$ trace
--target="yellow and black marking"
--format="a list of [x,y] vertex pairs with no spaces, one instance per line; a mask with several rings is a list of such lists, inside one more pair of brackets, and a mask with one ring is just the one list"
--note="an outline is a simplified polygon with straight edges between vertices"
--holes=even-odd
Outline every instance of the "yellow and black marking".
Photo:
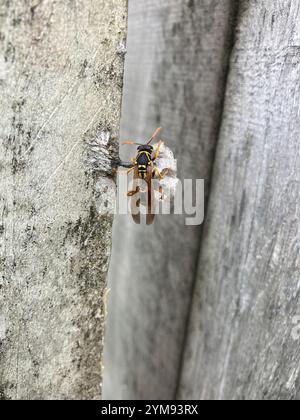
[[[130,162],[122,162],[119,158],[118,166],[122,166],[127,169],[127,174],[134,170],[134,182],[135,188],[133,191],[129,191],[127,195],[131,197],[141,192],[141,191],[136,181],[139,177],[147,181],[148,187],[148,211],[146,217],[147,226],[153,223],[155,216],[152,211],[152,205],[155,199],[155,198],[152,194],[152,180],[156,175],[162,180],[167,174],[166,170],[160,172],[155,165],[155,161],[158,159],[163,142],[161,140],[158,144],[155,151],[153,146],[149,145],[160,132],[162,128],[158,128],[146,144],[142,144],[131,140],[123,142],[123,144],[132,145],[138,145],[137,151],[138,151],[136,158],[132,158]],[[136,207],[140,207],[141,199],[139,198],[137,202],[131,201],[132,210],[132,216],[135,223],[140,224],[141,222],[141,212],[135,213]],[[161,188],[159,193],[163,194],[163,190]]]
[[143,179],[145,179],[147,176],[147,169],[148,165],[152,163],[152,160],[151,153],[147,151],[140,151],[137,156],[136,162],[137,162],[139,177]]

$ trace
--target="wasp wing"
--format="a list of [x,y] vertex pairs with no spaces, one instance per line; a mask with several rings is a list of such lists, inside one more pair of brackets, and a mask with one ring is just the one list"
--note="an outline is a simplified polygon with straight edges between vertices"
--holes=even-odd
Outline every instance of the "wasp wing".
[[153,181],[153,165],[149,165],[147,169],[147,178],[146,176],[147,184],[147,192],[148,198],[147,202],[148,210],[147,208],[146,223],[147,225],[151,225],[154,221],[155,217],[155,197],[154,193],[152,179]]
[[[140,202],[140,194],[139,177],[138,168],[135,164],[134,170],[133,183],[133,191],[136,192],[132,197],[131,200],[131,211],[132,217],[134,221],[137,225],[141,223]],[[136,201],[135,195],[136,197],[137,193],[139,198]]]

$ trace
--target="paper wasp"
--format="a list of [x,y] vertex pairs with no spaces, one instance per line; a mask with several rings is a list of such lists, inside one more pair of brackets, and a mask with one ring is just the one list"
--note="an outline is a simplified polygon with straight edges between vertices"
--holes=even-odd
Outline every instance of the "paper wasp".
[[[119,162],[119,166],[121,166],[128,169],[127,174],[134,172],[133,190],[128,192],[127,196],[132,197],[143,192],[140,187],[141,180],[145,180],[147,187],[147,209],[146,222],[148,226],[153,223],[155,216],[153,213],[154,204],[155,196],[154,198],[153,179],[156,178],[160,180],[164,179],[170,170],[167,168],[160,171],[155,164],[155,162],[158,158],[160,153],[160,149],[163,143],[161,140],[158,144],[155,149],[150,143],[157,137],[162,128],[158,128],[146,144],[143,144],[132,141],[126,141],[121,144],[126,145],[138,145],[136,158],[131,159],[131,162]],[[136,203],[131,202],[132,210],[132,216],[135,223],[140,224],[141,222],[141,216],[140,211],[136,212],[134,206],[140,207],[141,199],[139,198]],[[159,193],[163,194],[162,186],[159,189]]]

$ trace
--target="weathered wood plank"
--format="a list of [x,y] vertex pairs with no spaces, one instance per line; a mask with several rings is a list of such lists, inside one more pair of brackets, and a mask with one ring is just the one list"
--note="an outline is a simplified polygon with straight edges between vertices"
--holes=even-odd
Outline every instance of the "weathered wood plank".
[[94,172],[84,163],[85,139],[89,144],[104,131],[110,133],[110,141],[104,146],[112,151],[117,149],[123,68],[123,59],[117,51],[126,34],[126,0],[93,0],[55,1],[15,0],[0,2],[0,246],[0,399],[75,399],[99,398],[101,394],[101,365],[104,309],[102,300],[110,251],[112,216],[98,216],[97,209],[106,196],[95,194],[111,174],[109,160],[100,155],[101,171]]
[[[122,138],[147,138],[157,126],[163,126],[163,138],[174,149],[178,162],[180,178],[202,178],[209,179],[215,144],[218,135],[227,65],[227,57],[233,28],[232,19],[235,13],[235,1],[148,0],[144,1],[132,0],[130,4],[129,21],[128,52],[126,62],[122,132]],[[114,249],[110,277],[111,297],[106,342],[104,394],[105,398],[169,399],[175,396],[186,323],[199,247],[201,231],[199,227],[184,227],[184,219],[164,216],[151,228],[137,227],[127,218],[121,216],[115,226]]]
[[231,64],[224,115],[213,179],[213,184],[202,247],[179,394],[180,398],[224,399],[300,399],[299,375],[300,365],[299,341],[294,341],[291,333],[293,318],[300,311],[299,300],[300,280],[299,275],[300,165],[300,122],[299,118],[300,66],[300,1],[241,1],[237,37]]

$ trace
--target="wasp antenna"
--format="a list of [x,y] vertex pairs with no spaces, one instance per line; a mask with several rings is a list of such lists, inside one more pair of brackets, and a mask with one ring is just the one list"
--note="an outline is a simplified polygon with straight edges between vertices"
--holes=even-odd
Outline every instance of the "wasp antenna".
[[157,135],[161,132],[162,128],[160,127],[156,129],[156,130],[148,142],[147,145],[149,145],[156,136],[157,138]]
[[120,144],[124,145],[142,145],[142,144],[131,141],[125,141]]

